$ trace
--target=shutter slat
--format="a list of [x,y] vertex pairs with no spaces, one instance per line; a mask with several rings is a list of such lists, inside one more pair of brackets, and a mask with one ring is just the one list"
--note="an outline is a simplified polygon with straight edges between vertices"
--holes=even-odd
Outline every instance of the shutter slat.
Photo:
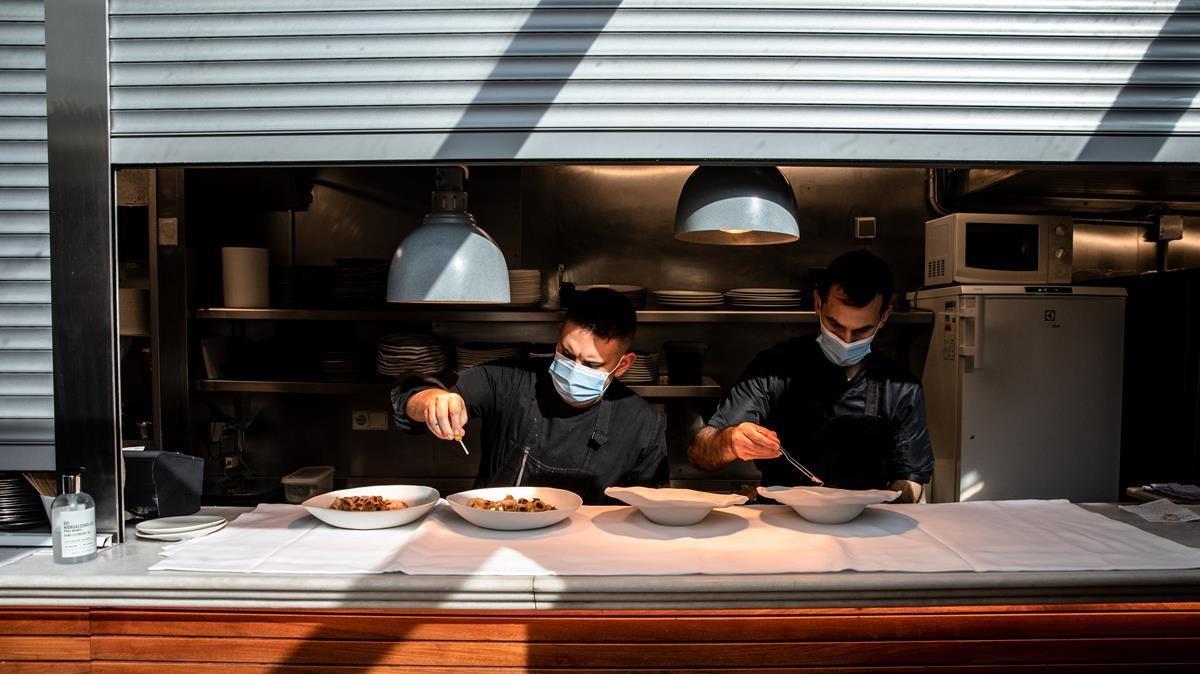
[[[0,397],[7,396],[48,396],[53,394],[53,377],[49,374],[17,374],[5,373],[0,375]],[[0,417],[5,416],[0,413]]]
[[8,141],[0,140],[0,164],[46,164],[48,160],[45,139],[38,141]]
[[46,165],[19,165],[0,165],[0,188],[19,187],[25,187],[48,188],[48,173]]
[[0,234],[49,234],[49,217],[47,211],[0,211]]
[[53,363],[52,352],[48,350],[22,350],[20,351],[0,351],[0,373],[15,373],[48,374],[52,373]]
[[257,108],[314,108],[337,101],[338,107],[375,107],[415,105],[585,105],[603,100],[609,104],[726,104],[741,97],[767,105],[953,106],[1078,108],[1121,108],[1190,109],[1197,88],[1186,86],[1127,86],[983,85],[871,82],[833,83],[714,81],[706,82],[630,81],[537,82],[509,81],[494,83],[472,82],[436,82],[280,85],[244,87],[148,87],[111,89],[113,110],[165,110],[174,107],[192,109],[243,109],[251,98]]
[[43,0],[5,0],[0,5],[0,21],[35,21],[40,22],[44,20],[44,11]]
[[27,350],[48,350],[52,348],[52,337],[50,328],[34,328],[0,327],[0,349]]
[[50,281],[50,264],[48,258],[0,258],[0,281]]
[[[0,418],[0,438],[12,439],[5,441],[26,445],[36,443],[51,443],[54,439],[54,419]],[[51,450],[51,460],[54,454]],[[17,468],[9,468],[13,470]]]
[[46,113],[46,100],[44,94],[12,94],[0,93],[0,116],[7,117],[26,117],[39,116],[44,117]]
[[51,327],[51,310],[49,304],[41,305],[34,304],[26,305],[10,305],[0,304],[0,325],[27,327]]
[[48,193],[48,188],[0,188],[0,203],[5,204],[8,209],[25,211],[32,210],[48,210],[49,206]]
[[41,419],[53,419],[54,413],[53,396],[16,396],[0,395],[0,418]]
[[[0,281],[0,302],[8,304],[50,304],[50,283],[35,281]],[[0,242],[1,250],[4,242]]]
[[44,94],[46,89],[44,72],[36,70],[18,71],[14,70],[6,71],[0,70],[0,93],[23,93]]

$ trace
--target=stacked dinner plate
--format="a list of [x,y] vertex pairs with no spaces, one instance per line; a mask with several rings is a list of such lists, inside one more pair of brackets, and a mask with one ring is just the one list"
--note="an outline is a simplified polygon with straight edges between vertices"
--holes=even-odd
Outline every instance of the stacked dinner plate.
[[474,366],[510,357],[523,356],[528,352],[525,344],[470,343],[456,346],[457,371],[461,371]]
[[542,299],[541,272],[536,269],[510,269],[509,273],[510,293],[510,304],[518,306],[532,306],[541,305]]
[[628,371],[619,378],[624,384],[648,384],[657,383],[659,376],[659,353],[635,352],[635,361]]
[[356,304],[369,304],[382,303],[386,300],[387,278],[390,261],[386,260],[357,258],[336,259],[333,275],[333,295],[335,300],[350,302]]
[[553,358],[556,352],[557,346],[556,344],[543,343],[536,343],[529,346],[529,356],[532,358]]
[[205,536],[224,528],[226,521],[224,517],[212,515],[191,515],[167,517],[144,521],[136,525],[136,533],[139,538],[157,541],[181,541]]
[[323,351],[320,355],[320,368],[321,380],[329,382],[354,382],[360,380],[363,362],[362,355],[355,351],[334,351]]
[[25,529],[31,527],[48,525],[46,512],[36,491],[20,473],[0,473],[0,531]]
[[594,284],[592,285],[581,285],[576,287],[576,292],[584,292],[591,289],[598,288],[606,288],[611,289],[625,296],[633,305],[635,309],[644,309],[646,303],[647,289],[643,286],[615,284]]
[[443,343],[428,335],[412,334],[393,334],[381,339],[378,344],[377,369],[379,374],[390,377],[396,377],[417,374],[431,374],[445,371],[450,364],[451,356],[449,350]]
[[659,305],[684,308],[705,308],[723,305],[724,297],[722,293],[713,291],[693,290],[656,290],[652,292]]
[[798,289],[756,288],[731,289],[725,293],[726,300],[731,306],[747,308],[772,309],[780,309],[801,307],[803,300],[803,291]]

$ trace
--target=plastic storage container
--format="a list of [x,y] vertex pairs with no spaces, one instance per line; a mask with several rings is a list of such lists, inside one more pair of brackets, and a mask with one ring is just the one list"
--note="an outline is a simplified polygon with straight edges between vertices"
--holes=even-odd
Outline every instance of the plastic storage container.
[[327,492],[332,491],[333,485],[334,466],[311,466],[298,469],[281,480],[285,490],[285,497],[288,502],[298,504],[316,495]]

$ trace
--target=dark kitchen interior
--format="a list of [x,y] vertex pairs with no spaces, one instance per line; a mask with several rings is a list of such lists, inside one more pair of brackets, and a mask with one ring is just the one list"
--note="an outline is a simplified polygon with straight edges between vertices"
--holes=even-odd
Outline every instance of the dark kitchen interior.
[[[188,413],[155,436],[148,338],[122,338],[122,425],[127,444],[154,444],[206,458],[206,503],[249,504],[282,497],[278,479],[303,466],[333,465],[337,487],[385,481],[420,483],[451,491],[470,486],[478,454],[468,457],[436,439],[388,430],[351,430],[358,413],[388,413],[388,379],[372,372],[375,339],[394,332],[430,333],[458,342],[553,342],[554,320],[475,320],[470,308],[409,320],[380,300],[337,299],[331,292],[330,268],[340,259],[386,259],[427,210],[434,170],[430,165],[183,170],[186,252],[157,270],[172,279],[186,273],[186,292],[176,286],[160,292],[164,315],[186,320],[186,353],[163,353],[164,365],[189,375],[162,389],[163,402]],[[1157,271],[1186,265],[1183,255],[1156,261],[1153,220],[1156,211],[1187,212],[1200,207],[1186,172],[1155,170],[934,170],[893,167],[786,167],[801,216],[801,242],[771,247],[704,246],[674,240],[672,232],[676,196],[693,167],[664,165],[479,165],[469,170],[470,208],[500,246],[510,267],[541,270],[544,299],[556,296],[559,265],[568,282],[633,284],[653,288],[811,287],[812,275],[840,252],[861,246],[879,254],[897,271],[897,298],[919,286],[925,224],[937,207],[986,212],[1065,212],[1077,216],[1075,282],[1122,286],[1129,290],[1120,484],[1124,487],[1162,480],[1195,480],[1200,462],[1200,295],[1196,270]],[[782,340],[813,331],[813,325],[790,321],[669,323],[642,320],[635,348],[658,353],[669,340],[699,341],[708,345],[704,372],[716,386],[731,386],[754,353]],[[653,401],[668,418],[672,484],[725,491],[756,480],[756,471],[747,463],[710,475],[688,465],[685,446],[712,410],[720,388]],[[284,311],[280,320],[246,320],[205,310],[222,306],[220,247],[257,246],[269,248],[274,306]],[[147,206],[121,206],[118,215],[122,287],[149,287]],[[900,313],[881,336],[879,347],[921,371],[930,328],[918,315]],[[358,375],[322,384],[319,353],[332,348],[361,354]],[[201,343],[219,343],[228,363],[220,385],[208,383]],[[299,288],[279,288],[281,269],[292,265],[315,275]],[[853,221],[862,215],[877,218],[876,238],[855,240]],[[257,381],[306,382],[274,390],[256,388]],[[313,318],[300,313],[306,309],[336,310]]]

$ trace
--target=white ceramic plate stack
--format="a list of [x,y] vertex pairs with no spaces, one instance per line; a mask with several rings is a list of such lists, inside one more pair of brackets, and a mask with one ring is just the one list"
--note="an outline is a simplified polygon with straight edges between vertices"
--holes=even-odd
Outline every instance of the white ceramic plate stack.
[[47,516],[37,492],[19,472],[0,474],[0,531],[17,530],[37,526],[44,526],[48,524]]
[[448,348],[441,342],[427,335],[401,334],[393,334],[381,339],[378,344],[377,369],[379,374],[390,377],[394,377],[418,374],[431,374],[445,371],[450,363],[450,353]]
[[717,494],[687,489],[665,488],[659,489],[640,487],[610,487],[605,489],[605,494],[613,498],[624,502],[636,508],[648,519],[658,524],[669,526],[686,526],[698,523],[707,517],[713,509],[746,504],[748,498],[743,494]]
[[456,346],[456,354],[457,370],[461,371],[468,368],[506,358],[523,356],[528,352],[525,344],[468,343]]
[[684,308],[708,308],[720,306],[724,303],[724,294],[714,291],[692,290],[653,290],[653,295],[658,304],[665,306]]
[[136,525],[136,531],[137,537],[149,540],[171,542],[187,540],[202,537],[220,530],[226,525],[226,519],[220,516],[200,515],[167,517],[144,521]]
[[725,293],[725,299],[732,306],[746,308],[771,309],[783,309],[800,307],[803,302],[803,291],[798,289],[758,288],[731,289]]
[[859,516],[867,505],[885,503],[895,500],[901,493],[897,491],[883,490],[846,490],[824,487],[785,487],[779,486],[761,487],[757,488],[759,494],[791,507],[803,518],[814,523],[835,524],[848,522]]
[[509,269],[510,295],[510,304],[516,306],[536,306],[542,304],[542,284],[540,271],[535,269]]
[[637,309],[644,309],[646,304],[647,290],[645,287],[635,285],[607,284],[595,284],[591,285],[581,285],[576,287],[576,292],[584,292],[591,289],[598,288],[606,288],[611,289],[625,296],[633,305]]
[[[300,504],[316,517],[330,526],[349,529],[380,529],[406,525],[419,519],[436,505],[440,498],[439,491],[430,487],[411,485],[381,485],[338,490],[314,496]],[[337,498],[347,496],[379,496],[386,499],[403,501],[408,507],[403,509],[380,511],[354,511],[336,510],[329,507]]]
[[[498,487],[466,491],[450,495],[446,500],[456,513],[471,524],[488,529],[510,531],[536,529],[553,525],[569,517],[582,505],[582,498],[570,491],[545,487]],[[542,512],[518,512],[490,511],[469,507],[470,499],[479,498],[495,501],[504,499],[508,494],[518,499],[538,498],[556,509]]]
[[649,384],[656,383],[659,378],[659,353],[635,352],[635,361],[628,371],[619,378],[624,384]]

